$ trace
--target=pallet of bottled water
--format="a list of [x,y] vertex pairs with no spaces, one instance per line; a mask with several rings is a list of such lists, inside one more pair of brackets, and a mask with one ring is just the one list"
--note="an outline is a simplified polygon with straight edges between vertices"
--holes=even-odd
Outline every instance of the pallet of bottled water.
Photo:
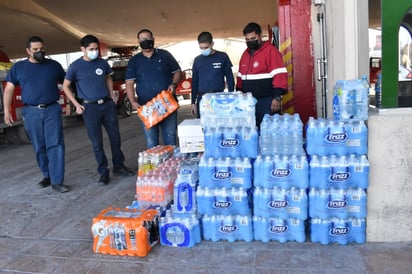
[[210,188],[206,187],[204,188],[199,186],[196,193],[197,198],[198,210],[199,214],[212,215],[222,215],[226,216],[231,215],[251,215],[252,212],[251,207],[252,209],[251,201],[252,203],[251,193],[249,190],[242,188]]
[[336,120],[345,121],[364,121],[368,119],[369,97],[369,85],[365,76],[363,79],[345,80],[338,80],[333,90],[333,115]]
[[220,92],[218,93],[207,93],[203,95],[199,105],[200,117],[200,123],[203,128],[209,125],[227,125],[229,120],[232,122],[228,125],[241,125],[247,127],[255,127],[255,108],[256,100],[251,93],[235,92]]
[[201,232],[199,220],[195,214],[193,214],[189,217],[179,217],[179,215],[166,214],[166,216],[160,218],[159,225],[160,242],[162,246],[163,245],[177,247],[192,247],[201,242]]
[[328,189],[319,189],[311,188],[309,192],[309,216],[313,218],[315,217],[323,219],[328,219],[334,217],[341,219],[347,219],[351,217],[356,218],[366,218],[367,212],[367,195],[364,189],[359,188],[339,189],[332,188]]
[[254,240],[259,240],[264,242],[268,242],[274,240],[284,243],[290,241],[296,241],[300,243],[305,242],[306,238],[305,231],[305,221],[303,220],[288,218],[290,219],[274,218],[266,218],[258,216],[253,216],[254,236]]
[[208,157],[203,156],[200,160],[198,170],[199,168],[199,185],[202,187],[214,188],[212,187],[223,188],[241,187],[248,190],[252,185],[252,164],[250,158],[239,158],[241,157],[233,158],[228,157],[224,158],[218,158]]
[[303,189],[307,188],[309,184],[309,166],[306,155],[281,155],[265,156],[263,157],[259,155],[254,162],[254,186],[259,187],[271,188],[276,187],[286,188],[295,187]]
[[266,188],[256,187],[253,191],[253,212],[254,216],[259,216],[265,218],[275,218],[288,219],[290,218],[302,220],[306,220],[308,216],[308,198],[306,193],[306,189],[291,188],[287,189],[277,187],[271,188]]
[[361,188],[366,189],[369,184],[369,163],[366,155],[358,155],[353,154],[345,156],[339,156],[335,155],[323,156],[312,155],[309,165],[310,165],[309,176],[309,185],[313,188],[337,188],[344,189],[352,187],[353,188]]
[[205,143],[204,155],[207,157],[221,158],[230,157],[234,158],[241,157],[256,158],[258,153],[258,134],[256,126],[247,126],[245,123],[237,124],[230,118],[225,121],[225,123],[220,125],[216,124],[212,121],[204,128],[204,145]]
[[368,148],[367,143],[368,135],[368,131],[364,121],[352,121],[348,122],[324,119],[323,118],[317,119],[310,117],[306,129],[306,150],[309,155],[317,155],[322,156],[335,154],[341,156],[349,154],[366,155]]
[[328,219],[312,218],[310,222],[310,233],[312,242],[318,242],[324,245],[327,245],[331,243],[337,243],[342,245],[346,245],[354,242],[360,244],[365,243],[366,239],[366,223],[365,219],[361,218],[352,218],[346,219],[332,218]]
[[260,125],[260,133],[259,142],[260,154],[264,156],[269,155],[283,154],[284,155],[301,155],[305,154],[303,148],[303,124],[298,113],[291,115],[287,114],[282,115],[276,114],[273,115],[265,114]]
[[217,241],[226,240],[230,242],[241,241],[249,242],[253,241],[254,237],[253,232],[253,222],[251,216],[231,215],[227,216],[219,215],[203,215],[203,217],[201,218],[203,230],[203,238],[206,240]]

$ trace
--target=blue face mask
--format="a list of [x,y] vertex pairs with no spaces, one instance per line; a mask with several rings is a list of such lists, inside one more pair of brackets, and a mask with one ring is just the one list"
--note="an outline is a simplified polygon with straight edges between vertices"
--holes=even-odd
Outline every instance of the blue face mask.
[[99,51],[97,50],[93,51],[87,51],[87,57],[91,59],[92,60],[94,60],[98,57]]
[[201,55],[206,56],[210,55],[211,51],[211,48],[206,48],[208,49],[202,49],[200,50],[201,54]]

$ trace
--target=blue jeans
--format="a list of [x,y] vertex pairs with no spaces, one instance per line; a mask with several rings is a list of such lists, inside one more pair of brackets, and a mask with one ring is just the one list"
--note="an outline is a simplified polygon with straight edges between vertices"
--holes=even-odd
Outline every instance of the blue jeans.
[[114,169],[122,167],[125,159],[121,147],[121,141],[117,116],[116,109],[114,101],[110,100],[102,104],[84,104],[85,109],[83,115],[83,117],[89,138],[92,144],[95,157],[98,164],[97,172],[101,175],[109,175],[108,164],[103,145],[102,125],[104,127],[109,138],[112,155],[112,161]]
[[26,131],[32,143],[38,165],[45,178],[50,178],[51,184],[56,185],[62,184],[64,180],[65,164],[65,149],[62,125],[62,111],[60,105],[56,103],[44,109],[40,109],[36,107],[31,107],[27,106],[23,108],[24,126]]
[[147,130],[145,126],[142,121],[142,124],[145,135],[147,148],[151,148],[159,145],[159,132],[161,129],[163,141],[163,145],[172,145],[176,146],[177,130],[177,110],[169,116],[158,124],[148,129]]

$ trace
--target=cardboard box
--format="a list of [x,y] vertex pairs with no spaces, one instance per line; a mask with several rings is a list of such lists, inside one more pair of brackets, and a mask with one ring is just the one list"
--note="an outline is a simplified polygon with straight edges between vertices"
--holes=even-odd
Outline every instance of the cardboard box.
[[178,125],[178,132],[180,151],[183,153],[200,152],[204,152],[204,135],[202,129],[200,125],[200,119],[187,119],[183,121]]

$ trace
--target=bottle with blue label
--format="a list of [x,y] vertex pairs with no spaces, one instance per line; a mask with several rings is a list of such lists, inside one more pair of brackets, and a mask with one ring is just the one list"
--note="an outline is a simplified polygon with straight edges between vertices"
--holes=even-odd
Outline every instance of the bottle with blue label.
[[367,144],[368,136],[368,130],[366,126],[364,121],[352,121],[354,122],[349,122],[345,125],[348,136],[346,143],[346,153],[349,154],[356,154],[360,155],[367,154],[368,148]]
[[307,219],[308,203],[308,198],[306,193],[306,189],[301,189],[295,188],[285,189],[277,187],[273,188],[265,188],[255,187],[253,194],[253,211],[255,216],[260,216],[266,218],[273,218],[273,217],[285,219],[291,218],[303,220]]
[[160,241],[162,245],[165,245],[177,247],[192,247],[201,241],[200,225],[198,220],[194,214],[190,218],[182,218],[169,216],[160,218],[159,226],[160,234]]
[[197,181],[186,180],[190,178],[190,177],[183,175],[179,174],[174,184],[174,199],[173,208],[176,213],[192,214],[196,213],[196,189]]
[[207,214],[202,217],[203,237],[206,240],[210,240],[215,241],[226,240],[230,242],[234,242],[238,240],[242,240],[247,242],[251,242],[254,238],[253,233],[253,222],[251,216],[231,215],[227,216],[219,215],[208,216]]
[[219,148],[220,143],[222,140],[222,133],[223,129],[212,126],[209,126],[204,128],[204,144],[205,148],[204,155],[207,157],[214,157],[218,158],[223,156],[220,149]]
[[363,79],[346,80],[342,81],[338,81],[334,88],[333,107],[334,118],[337,120],[346,121],[363,121],[368,119],[368,111],[369,99],[368,95],[369,91],[369,85],[365,76]]
[[341,108],[339,104],[340,104],[339,95],[340,95],[343,82],[342,80],[337,80],[337,81],[333,89],[333,114],[335,119],[338,119],[340,116],[340,108]]
[[240,157],[243,157],[256,158],[258,154],[258,147],[259,147],[258,143],[259,139],[257,129],[256,127],[240,127],[239,132],[240,130]]
[[351,218],[345,220],[345,219],[332,218],[328,219],[312,218],[310,222],[311,240],[313,242],[318,242],[324,245],[327,245],[331,243],[337,243],[342,245],[346,245],[353,242],[360,244],[365,243],[366,239],[366,226],[365,219]]
[[198,187],[198,190],[196,194],[198,203],[198,210],[200,214],[211,215],[251,215],[251,197],[250,192],[242,188],[233,188],[229,189],[225,188],[211,188],[213,189]]
[[223,188],[242,187],[246,189],[250,188],[252,185],[252,166],[250,158],[239,158],[241,157],[233,158],[228,157],[224,158],[207,158],[203,156],[199,163],[199,184],[201,187],[218,188]]
[[359,218],[366,218],[367,212],[367,196],[365,190],[358,188],[351,188],[346,190],[342,189],[317,189],[311,188],[309,192],[309,216],[324,219],[335,217],[342,219],[346,219],[350,217]]
[[367,189],[369,185],[369,163],[366,155],[358,155],[350,154],[348,160],[351,177],[350,186],[353,187],[358,187],[363,189]]
[[273,156],[258,157],[254,164],[254,185],[257,186],[269,188],[276,187],[288,188],[292,187],[303,188],[307,188],[309,184],[309,165],[306,156],[295,156],[297,155],[285,156],[275,155]]
[[320,161],[318,156],[312,156],[309,174],[309,185],[313,188],[336,188],[345,189],[351,187],[355,188],[359,187],[365,189],[369,186],[369,164],[366,155],[358,155],[352,154],[347,156],[341,156],[337,157],[336,155],[324,156],[320,157]]
[[253,216],[254,236],[255,240],[259,240],[264,242],[268,242],[272,240],[276,240],[282,243],[289,241],[296,241],[300,243],[305,242],[306,238],[305,233],[305,225],[303,220],[293,219],[269,218],[269,219],[258,216]]

